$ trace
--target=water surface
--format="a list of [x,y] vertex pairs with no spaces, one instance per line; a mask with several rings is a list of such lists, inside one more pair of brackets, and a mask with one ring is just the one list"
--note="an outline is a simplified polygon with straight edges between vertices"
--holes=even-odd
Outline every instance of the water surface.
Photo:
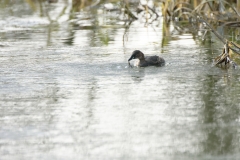
[[[67,6],[66,12],[57,19],[53,17],[53,21],[41,14],[37,6],[35,11],[30,5],[22,1],[5,4],[1,1],[0,38],[0,107],[0,151],[1,159],[87,159],[92,160],[99,159],[103,160],[116,159],[163,159],[167,160],[178,159],[195,160],[210,159],[238,159],[240,153],[239,136],[239,126],[240,78],[239,69],[226,69],[212,66],[212,59],[221,52],[221,44],[212,36],[214,43],[204,42],[189,33],[176,33],[171,25],[170,30],[173,34],[167,35],[163,29],[164,21],[160,18],[152,24],[147,25],[140,20],[135,21],[128,25],[119,17],[120,11],[104,11],[104,4],[100,4],[96,14],[96,9],[85,10],[75,13],[75,18],[69,20],[71,7],[68,1],[60,1],[53,4],[43,3],[48,7],[50,15],[57,15],[61,12],[63,7]],[[166,63],[165,67],[129,68],[127,60],[136,48],[149,55],[158,55],[164,57]]]

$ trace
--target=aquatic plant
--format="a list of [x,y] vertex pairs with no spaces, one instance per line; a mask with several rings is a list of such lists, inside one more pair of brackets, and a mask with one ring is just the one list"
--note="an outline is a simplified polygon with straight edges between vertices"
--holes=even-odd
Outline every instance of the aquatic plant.
[[[219,56],[215,58],[215,65],[222,64],[231,64],[236,68],[236,64],[230,58],[230,52],[240,54],[240,50],[239,46],[235,42],[227,40],[220,35],[215,29],[219,26],[235,26],[235,27],[240,25],[240,20],[239,22],[240,14],[239,15],[240,7],[240,0],[204,0],[200,1],[196,0],[163,0],[161,1],[162,14],[165,20],[169,22],[171,21],[174,26],[180,30],[186,30],[186,27],[190,27],[188,31],[193,32],[200,30],[206,30],[202,38],[203,40],[206,34],[209,31],[215,34],[218,39],[223,43],[223,52]],[[186,23],[191,25],[186,26],[186,24]],[[146,8],[148,7],[143,7]]]

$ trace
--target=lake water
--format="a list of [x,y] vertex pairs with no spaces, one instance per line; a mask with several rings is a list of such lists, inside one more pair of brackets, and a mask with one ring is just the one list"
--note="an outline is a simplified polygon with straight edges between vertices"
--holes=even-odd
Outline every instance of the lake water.
[[[221,53],[222,44],[215,38],[210,38],[215,43],[203,42],[198,38],[187,32],[183,33],[177,32],[172,25],[166,27],[164,20],[160,18],[151,24],[146,24],[143,19],[137,20],[128,25],[120,11],[105,11],[103,2],[97,7],[70,14],[71,6],[69,1],[61,0],[53,4],[35,2],[27,3],[22,0],[15,2],[9,1],[0,2],[0,149],[0,159],[6,160],[19,159],[51,160],[56,159],[120,160],[160,159],[169,160],[179,159],[190,160],[204,160],[210,159],[223,160],[230,159],[237,160],[240,155],[240,127],[239,122],[240,114],[240,70],[231,68],[228,69],[212,66],[212,59]],[[165,67],[130,68],[127,61],[134,49],[138,49],[147,55],[158,55],[166,59]]]

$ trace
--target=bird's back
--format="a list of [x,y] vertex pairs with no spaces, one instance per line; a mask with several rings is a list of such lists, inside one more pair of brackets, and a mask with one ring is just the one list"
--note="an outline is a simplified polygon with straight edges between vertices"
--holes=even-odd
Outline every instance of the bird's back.
[[163,66],[165,64],[165,60],[162,58],[158,56],[147,56],[146,55],[145,60],[148,64],[148,65],[153,66]]

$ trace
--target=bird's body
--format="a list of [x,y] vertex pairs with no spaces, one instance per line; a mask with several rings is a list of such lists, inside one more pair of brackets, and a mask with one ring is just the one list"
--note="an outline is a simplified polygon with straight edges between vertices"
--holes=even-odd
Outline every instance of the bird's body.
[[163,66],[165,65],[165,61],[164,59],[160,57],[155,55],[156,56],[144,56],[144,55],[141,51],[137,50],[135,50],[132,54],[128,61],[129,61],[133,59],[139,59],[139,61],[138,66],[140,67],[155,66]]

